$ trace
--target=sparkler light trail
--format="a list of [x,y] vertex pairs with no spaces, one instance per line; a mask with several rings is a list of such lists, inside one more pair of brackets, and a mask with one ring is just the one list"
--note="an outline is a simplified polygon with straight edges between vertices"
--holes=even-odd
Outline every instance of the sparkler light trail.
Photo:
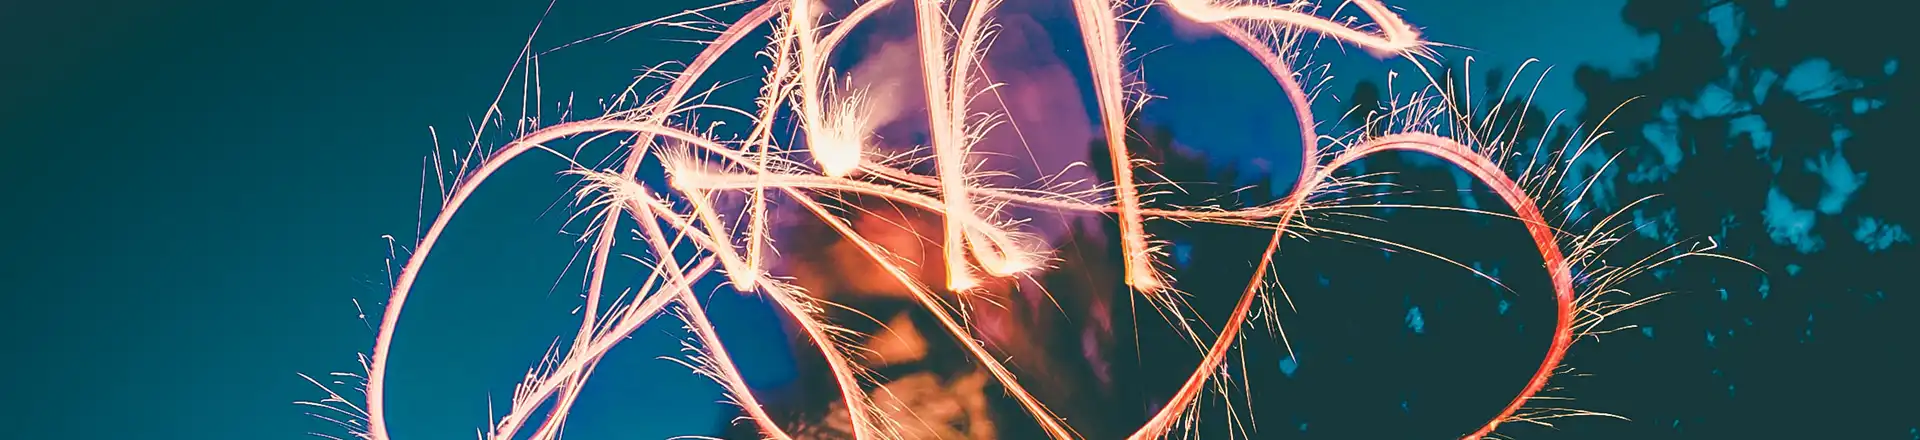
[[[806,338],[822,353],[848,412],[851,432],[859,439],[900,438],[901,424],[866,393],[847,331],[823,318],[829,303],[785,282],[770,270],[770,216],[776,200],[818,218],[910,290],[913,298],[1004,388],[1052,439],[1080,438],[1073,429],[1027,389],[1004,363],[971,335],[972,324],[947,295],[977,292],[983,280],[1033,276],[1051,259],[1049,244],[1007,214],[1013,205],[1117,217],[1127,284],[1157,307],[1177,307],[1175,284],[1157,269],[1159,253],[1144,226],[1151,221],[1207,222],[1271,229],[1272,238],[1219,334],[1204,342],[1202,362],[1132,439],[1158,438],[1191,426],[1203,392],[1233,379],[1224,367],[1259,299],[1277,294],[1267,273],[1285,236],[1314,232],[1306,214],[1331,207],[1313,197],[1346,184],[1333,171],[1378,152],[1404,151],[1431,155],[1465,170],[1492,189],[1526,227],[1551,281],[1556,306],[1553,339],[1537,370],[1505,407],[1463,438],[1485,438],[1503,423],[1594,413],[1530,406],[1554,376],[1574,340],[1598,333],[1601,319],[1647,300],[1615,305],[1604,300],[1618,282],[1669,260],[1646,260],[1620,268],[1598,262],[1618,227],[1580,235],[1557,227],[1575,220],[1549,215],[1537,200],[1552,200],[1570,186],[1555,169],[1579,157],[1592,142],[1548,152],[1547,160],[1510,161],[1514,140],[1475,135],[1471,109],[1452,108],[1451,88],[1396,109],[1377,122],[1399,128],[1395,134],[1356,138],[1324,148],[1309,106],[1312,97],[1293,64],[1308,34],[1384,55],[1425,58],[1428,45],[1410,25],[1376,0],[1352,0],[1371,25],[1335,20],[1314,4],[1215,0],[1161,0],[1157,5],[1227,36],[1262,63],[1297,112],[1303,164],[1292,192],[1273,204],[1236,210],[1207,207],[1153,206],[1132,172],[1145,165],[1125,143],[1128,111],[1142,102],[1125,84],[1128,15],[1142,10],[1127,0],[1070,0],[1085,43],[1101,128],[1113,169],[1112,195],[1039,191],[989,185],[977,163],[977,142],[996,126],[995,115],[972,112],[971,102],[993,87],[980,65],[991,41],[998,1],[911,0],[912,13],[927,106],[934,173],[918,174],[902,156],[888,156],[870,144],[877,107],[864,90],[835,88],[853,79],[832,71],[830,61],[851,30],[895,1],[867,0],[837,19],[816,1],[764,0],[726,27],[650,101],[598,117],[535,128],[465,168],[395,279],[370,356],[365,359],[364,407],[336,394],[318,404],[366,423],[347,426],[365,440],[390,440],[386,403],[388,361],[407,299],[443,232],[471,195],[505,164],[548,143],[579,136],[628,138],[624,160],[612,169],[572,169],[585,183],[577,195],[599,214],[593,222],[583,320],[565,354],[545,359],[514,392],[508,412],[483,433],[490,440],[515,439],[532,424],[531,440],[556,438],[580,389],[606,351],[664,311],[678,310],[702,352],[689,365],[720,383],[766,437],[792,439],[749,390],[693,293],[693,282],[719,271],[736,291],[764,295],[798,323]],[[689,95],[719,58],[763,26],[774,29],[762,51],[772,63],[756,107],[737,111],[755,119],[745,139],[725,142],[691,128],[690,113]],[[908,262],[862,234],[837,212],[817,200],[848,195],[877,198],[943,215],[940,248],[944,284],[915,277]],[[653,270],[630,300],[601,298],[618,232],[635,224]],[[639,176],[649,159],[667,171],[668,187],[651,187]],[[781,115],[791,116],[802,132],[791,145],[775,142]],[[740,195],[744,203],[722,202],[721,195]]]

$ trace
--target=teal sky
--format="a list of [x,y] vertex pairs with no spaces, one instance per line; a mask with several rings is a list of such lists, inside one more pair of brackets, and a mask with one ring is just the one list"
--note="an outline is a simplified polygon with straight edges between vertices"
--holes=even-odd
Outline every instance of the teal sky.
[[[3,151],[11,216],[7,254],[9,353],[17,355],[6,412],[18,438],[301,438],[307,431],[341,432],[309,420],[293,402],[325,397],[295,374],[356,370],[354,355],[369,349],[373,333],[358,317],[354,299],[374,317],[385,296],[387,233],[408,242],[415,232],[423,158],[433,146],[427,127],[436,126],[450,148],[470,138],[468,118],[479,118],[546,4],[526,2],[349,2],[148,4],[4,7],[8,41],[34,41],[2,91],[9,144]],[[554,175],[565,164],[544,157],[511,167],[464,214],[433,261],[401,328],[392,374],[395,433],[406,439],[465,439],[486,422],[488,392],[502,405],[513,381],[570,325],[577,289],[552,289],[574,250],[572,238],[559,234],[565,210],[540,215],[567,189]],[[652,358],[676,350],[677,326],[654,326],[611,361],[574,434],[601,438],[590,431],[624,429],[637,439],[706,432],[720,416],[712,388],[674,364]],[[601,95],[632,76],[631,67],[682,56],[692,45],[634,41],[609,51],[571,51],[554,56],[550,64],[569,67],[547,79]],[[679,10],[649,2],[601,2],[557,7],[548,30],[575,37]]]
[[[547,4],[515,1],[141,2],[0,3],[0,40],[13,43],[0,84],[0,183],[7,198],[5,326],[11,369],[4,393],[9,437],[91,439],[174,438],[231,439],[303,438],[308,431],[341,432],[311,420],[292,402],[325,397],[296,375],[358,370],[353,356],[369,349],[373,335],[353,300],[373,318],[385,295],[387,234],[407,244],[418,219],[423,156],[432,150],[431,125],[447,147],[463,144]],[[554,175],[566,165],[543,157],[511,166],[463,212],[423,279],[401,328],[392,374],[395,433],[406,439],[467,439],[486,422],[489,394],[502,406],[513,382],[559,334],[569,332],[577,288],[555,287],[576,246],[561,233],[565,209],[548,210],[568,186]],[[650,326],[605,365],[570,434],[582,438],[654,438],[707,432],[720,415],[711,384],[690,378],[684,367],[652,358],[677,350],[677,326]],[[1631,38],[1617,20],[1617,2],[1571,10],[1515,9],[1533,18],[1495,26],[1465,26],[1482,18],[1425,0],[1404,2],[1410,19],[1444,42],[1472,46],[1509,65],[1532,55],[1557,62],[1568,75],[1574,63],[1638,55],[1613,49]],[[639,67],[686,57],[696,46],[637,38],[555,54],[544,61],[548,100],[575,90],[583,107],[625,84]],[[553,11],[537,45],[549,45],[682,10],[679,1],[563,1]],[[723,326],[744,334],[774,332],[771,317],[742,299],[715,305]],[[781,362],[763,340],[740,338],[735,351],[764,366],[755,380],[779,381]],[[1537,32],[1546,21],[1592,23],[1598,35],[1518,39],[1511,34]],[[1194,141],[1232,153],[1259,139],[1223,135]],[[1182,93],[1178,75],[1164,91]],[[735,63],[739,77],[759,72]]]

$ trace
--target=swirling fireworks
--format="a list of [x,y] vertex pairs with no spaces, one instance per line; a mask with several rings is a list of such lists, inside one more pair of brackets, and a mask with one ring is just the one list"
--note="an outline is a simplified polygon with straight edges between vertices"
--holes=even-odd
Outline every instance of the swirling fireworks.
[[[970,342],[968,317],[936,293],[978,290],[982,280],[1032,275],[1046,266],[1050,246],[1006,213],[1011,205],[1110,215],[1118,219],[1126,285],[1158,307],[1174,307],[1174,286],[1158,268],[1160,253],[1143,226],[1150,221],[1212,222],[1272,230],[1272,237],[1220,332],[1205,344],[1202,362],[1132,439],[1159,438],[1191,424],[1202,393],[1230,378],[1224,366],[1260,300],[1274,295],[1268,269],[1284,238],[1303,226],[1303,213],[1325,207],[1312,197],[1344,183],[1332,171],[1379,152],[1406,151],[1429,154],[1465,170],[1491,188],[1529,232],[1552,283],[1556,314],[1551,346],[1533,376],[1505,407],[1465,438],[1487,437],[1503,423],[1594,413],[1529,406],[1559,370],[1570,346],[1611,314],[1646,301],[1614,304],[1601,300],[1616,283],[1666,260],[1652,259],[1623,267],[1604,266],[1595,257],[1613,243],[1612,229],[1579,234],[1557,227],[1572,222],[1543,212],[1543,202],[1569,186],[1557,169],[1583,153],[1587,144],[1549,149],[1547,160],[1512,161],[1512,140],[1478,136],[1444,92],[1380,116],[1396,133],[1323,145],[1309,106],[1312,96],[1294,69],[1304,36],[1315,35],[1385,56],[1426,57],[1429,43],[1385,5],[1371,0],[1351,1],[1371,22],[1363,27],[1321,16],[1321,9],[1305,2],[1276,5],[1254,1],[1161,0],[1152,4],[1227,36],[1263,64],[1297,113],[1303,166],[1290,193],[1273,204],[1242,209],[1155,206],[1143,196],[1133,172],[1143,164],[1126,145],[1128,111],[1140,101],[1125,82],[1126,16],[1142,11],[1126,0],[1071,0],[1086,51],[1113,183],[1096,194],[1015,190],[986,184],[971,159],[976,141],[995,127],[992,114],[969,113],[972,100],[991,85],[979,68],[991,38],[997,1],[914,0],[911,6],[924,86],[934,173],[920,174],[869,145],[873,109],[864,91],[835,88],[847,78],[831,70],[829,59],[853,29],[894,1],[866,0],[837,19],[813,1],[765,0],[725,28],[657,94],[642,105],[528,131],[459,173],[438,212],[394,280],[371,355],[365,359],[364,406],[335,394],[320,404],[365,421],[348,425],[363,440],[389,440],[385,401],[388,359],[410,293],[442,233],[474,191],[505,164],[550,142],[578,136],[627,136],[623,162],[611,169],[573,169],[586,183],[577,194],[595,213],[583,318],[570,347],[540,365],[516,390],[505,415],[484,432],[487,439],[554,438],[597,360],[636,329],[676,303],[703,352],[692,366],[717,380],[767,437],[791,439],[748,389],[693,293],[694,280],[721,273],[734,290],[764,295],[791,317],[827,361],[858,439],[898,438],[898,427],[865,394],[844,331],[820,317],[825,304],[770,274],[770,212],[776,200],[818,217],[902,283],[950,336]],[[756,106],[738,111],[757,121],[744,139],[722,141],[687,126],[688,95],[719,58],[757,29],[771,25],[773,37],[762,51],[772,64]],[[903,268],[908,263],[870,240],[815,198],[836,193],[875,197],[941,214],[945,286],[929,286]],[[654,270],[631,301],[601,298],[617,233],[628,220],[638,227]],[[962,345],[1053,439],[1079,437],[980,343]],[[638,176],[649,159],[666,169],[669,188],[650,187]],[[777,119],[797,120],[800,135],[792,143],[775,142]],[[721,195],[739,195],[745,203],[720,203]],[[1450,124],[1452,137],[1431,134]]]

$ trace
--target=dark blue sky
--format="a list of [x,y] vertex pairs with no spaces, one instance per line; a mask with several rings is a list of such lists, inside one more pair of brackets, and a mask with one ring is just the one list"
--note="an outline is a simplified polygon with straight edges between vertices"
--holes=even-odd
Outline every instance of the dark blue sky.
[[[451,146],[465,140],[546,3],[505,1],[147,2],[82,1],[0,4],[0,41],[13,42],[0,88],[0,176],[11,212],[5,242],[6,351],[15,362],[5,392],[10,435],[22,438],[296,438],[329,427],[309,421],[292,402],[324,397],[295,374],[356,370],[354,355],[370,348],[372,331],[356,317],[355,298],[371,313],[384,298],[387,233],[407,241],[416,226],[422,159],[432,148],[429,125]],[[550,289],[566,268],[575,244],[560,231],[564,209],[540,215],[567,187],[553,175],[565,164],[542,157],[509,168],[468,209],[437,253],[401,328],[392,376],[395,432],[408,439],[465,439],[486,422],[488,395],[503,406],[511,384],[555,336],[569,331],[575,288]],[[1651,49],[1618,23],[1618,2],[1481,2],[1466,8],[1437,0],[1395,2],[1436,41],[1476,48],[1481,59],[1510,66],[1530,56],[1561,66],[1542,96],[1548,107],[1576,107],[1569,69],[1582,61],[1613,65]],[[719,414],[712,386],[690,378],[685,368],[652,357],[673,353],[677,326],[651,326],[606,364],[570,435],[592,438],[618,430],[633,439],[704,433]],[[559,52],[544,64],[548,99],[573,91],[583,106],[623,85],[640,67],[687,56],[695,47],[641,38]],[[681,10],[679,2],[562,0],[536,45],[546,46]],[[1292,139],[1292,133],[1243,132],[1231,118],[1173,118],[1191,145],[1233,156],[1262,155],[1261,142]],[[1174,104],[1259,109],[1270,101],[1201,84],[1205,70],[1157,78],[1154,87]],[[728,328],[770,329],[768,317],[738,301],[715,306]],[[1344,77],[1379,76],[1383,66],[1352,63],[1335,71]],[[1170,56],[1213,57],[1210,51],[1169,51]],[[781,369],[769,367],[757,377],[777,382]],[[740,77],[753,74],[742,60],[733,67]],[[1255,70],[1232,78],[1265,81]],[[755,353],[750,339],[736,353]]]

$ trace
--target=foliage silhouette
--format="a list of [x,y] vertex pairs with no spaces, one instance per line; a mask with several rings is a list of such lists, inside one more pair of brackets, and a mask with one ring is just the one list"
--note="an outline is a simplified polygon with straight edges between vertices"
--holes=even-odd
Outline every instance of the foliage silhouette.
[[[1590,165],[1620,155],[1595,184],[1603,205],[1618,205],[1651,195],[1660,196],[1633,209],[1643,237],[1621,244],[1651,251],[1664,237],[1713,237],[1727,254],[1748,260],[1765,273],[1696,259],[1628,287],[1682,292],[1625,319],[1654,329],[1581,354],[1594,357],[1587,365],[1609,385],[1583,397],[1595,402],[1635,402],[1634,423],[1596,427],[1597,437],[1740,438],[1858,435],[1862,438],[1911,438],[1920,424],[1920,406],[1911,398],[1920,388],[1911,374],[1920,360],[1898,348],[1915,332],[1899,321],[1916,311],[1913,278],[1893,268],[1914,265],[1914,248],[1908,231],[1916,217],[1910,205],[1913,177],[1895,168],[1910,162],[1903,134],[1891,121],[1912,119],[1912,74],[1898,66],[1912,54],[1911,45],[1880,43],[1864,29],[1899,29],[1901,20],[1867,2],[1631,0],[1622,12],[1625,23],[1660,41],[1658,54],[1622,74],[1587,66],[1574,73],[1577,86],[1588,96],[1582,122],[1591,127],[1611,113],[1607,128],[1614,131],[1587,160]],[[1645,351],[1644,361],[1621,355],[1622,351]],[[1638,96],[1615,113],[1611,107]]]

